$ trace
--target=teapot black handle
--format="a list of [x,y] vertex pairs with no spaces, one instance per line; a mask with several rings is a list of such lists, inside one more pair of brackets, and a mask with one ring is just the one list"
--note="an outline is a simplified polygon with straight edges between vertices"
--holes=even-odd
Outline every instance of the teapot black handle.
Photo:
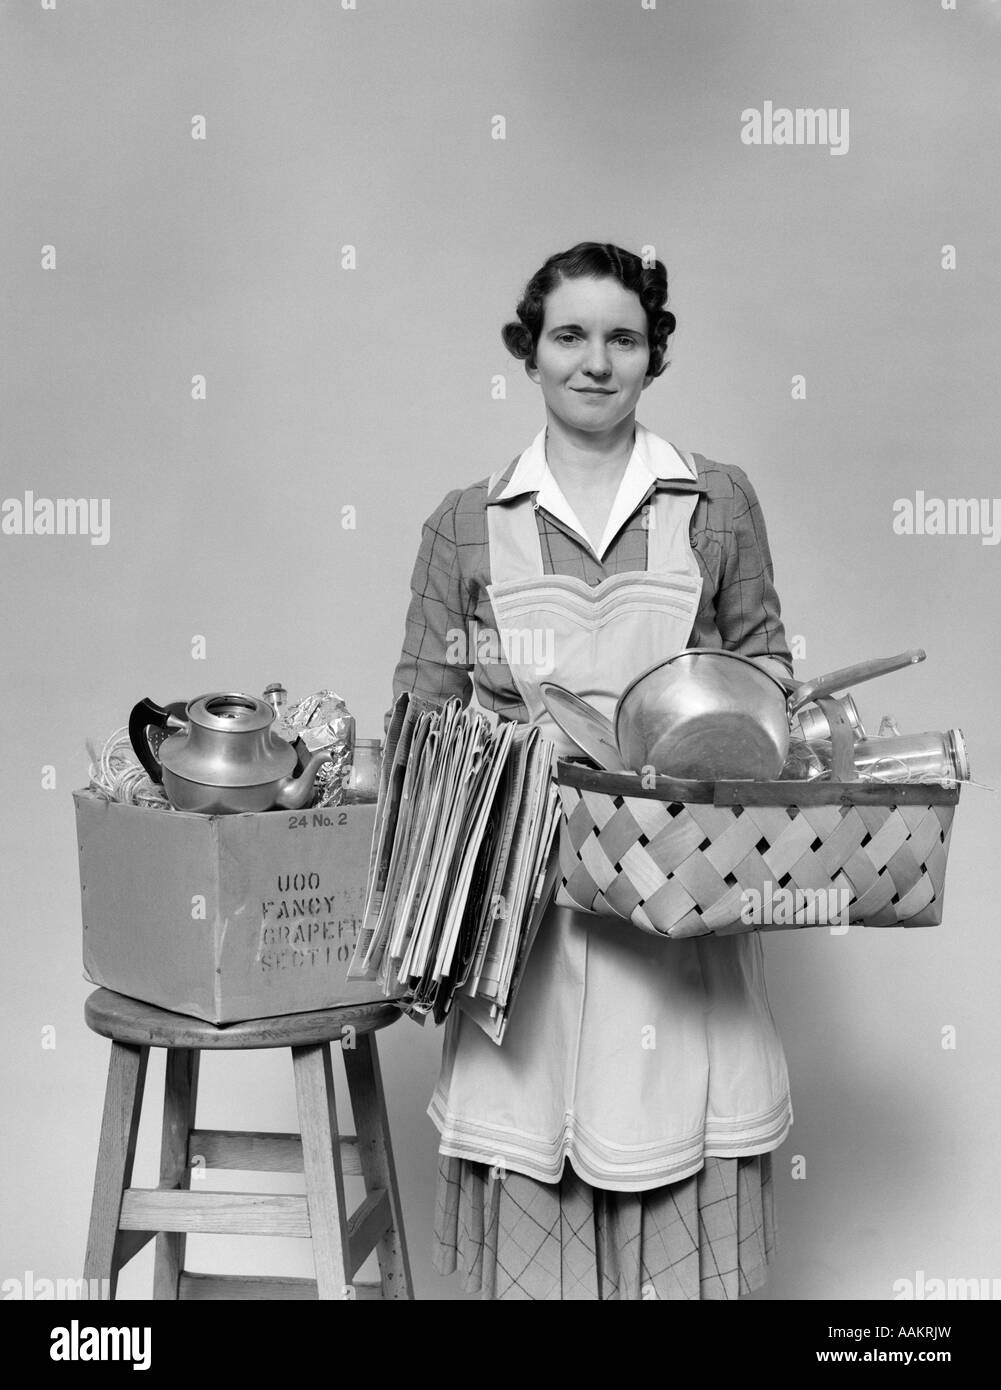
[[172,709],[162,708],[147,697],[134,706],[129,717],[128,728],[129,737],[135,754],[153,782],[162,785],[162,769],[159,759],[155,757],[150,747],[146,732],[148,725],[166,730],[170,719],[174,717]]

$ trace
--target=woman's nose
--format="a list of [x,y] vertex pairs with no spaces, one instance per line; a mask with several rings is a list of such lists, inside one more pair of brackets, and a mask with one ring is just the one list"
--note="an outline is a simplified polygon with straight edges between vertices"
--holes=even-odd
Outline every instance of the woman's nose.
[[583,369],[586,374],[590,376],[600,377],[607,376],[610,370],[610,362],[606,346],[602,343],[589,345],[585,358]]

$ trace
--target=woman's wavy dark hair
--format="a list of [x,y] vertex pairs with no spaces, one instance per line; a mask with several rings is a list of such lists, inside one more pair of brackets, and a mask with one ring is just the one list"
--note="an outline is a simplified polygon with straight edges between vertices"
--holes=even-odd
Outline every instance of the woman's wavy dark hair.
[[668,295],[667,272],[662,262],[656,259],[652,266],[646,266],[638,256],[613,244],[582,241],[570,249],[551,256],[529,281],[516,308],[518,320],[505,324],[502,330],[503,341],[512,354],[534,368],[536,347],[543,327],[545,298],[564,280],[575,278],[612,278],[639,297],[647,317],[647,335],[650,349],[648,375],[659,376],[668,364],[665,356],[668,338],[676,326],[675,316],[666,306]]

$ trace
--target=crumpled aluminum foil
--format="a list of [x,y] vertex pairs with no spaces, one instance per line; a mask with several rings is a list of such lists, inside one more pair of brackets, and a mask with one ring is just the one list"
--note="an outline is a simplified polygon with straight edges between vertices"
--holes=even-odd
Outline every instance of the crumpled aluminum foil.
[[322,750],[331,752],[332,758],[318,768],[311,805],[323,807],[340,805],[343,796],[344,784],[351,770],[355,736],[355,721],[342,698],[333,691],[321,690],[302,699],[286,708],[281,719],[273,725],[274,731],[292,743],[299,736],[311,754]]

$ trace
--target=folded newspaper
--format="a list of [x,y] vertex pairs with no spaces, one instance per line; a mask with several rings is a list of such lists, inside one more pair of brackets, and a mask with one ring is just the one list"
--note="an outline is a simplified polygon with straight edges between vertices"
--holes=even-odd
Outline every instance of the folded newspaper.
[[529,951],[555,887],[557,860],[554,845],[559,813],[554,744],[532,725],[492,719],[452,698],[439,707],[405,693],[396,702],[385,743],[364,913],[348,978],[380,981],[387,994],[398,994],[401,985],[411,993],[407,1011],[422,1024],[428,1014],[440,1023],[456,1000],[497,1044],[501,1044]]

